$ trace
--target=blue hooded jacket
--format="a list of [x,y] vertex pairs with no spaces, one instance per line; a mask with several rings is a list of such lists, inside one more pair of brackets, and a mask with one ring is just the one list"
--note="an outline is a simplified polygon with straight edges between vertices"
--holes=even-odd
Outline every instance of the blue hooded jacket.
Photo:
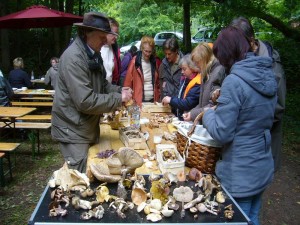
[[277,99],[276,93],[277,89],[277,84],[272,69],[272,59],[269,57],[256,56],[252,53],[247,53],[246,59],[236,62],[232,67],[230,73],[225,79],[221,88],[221,92],[216,110],[209,109],[204,115],[203,120],[203,124],[214,139],[223,144],[222,155],[222,159],[217,162],[216,173],[221,182],[233,197],[249,197],[257,194],[263,191],[272,180],[274,171],[273,160],[271,150],[271,138],[270,131],[273,121],[275,107]]

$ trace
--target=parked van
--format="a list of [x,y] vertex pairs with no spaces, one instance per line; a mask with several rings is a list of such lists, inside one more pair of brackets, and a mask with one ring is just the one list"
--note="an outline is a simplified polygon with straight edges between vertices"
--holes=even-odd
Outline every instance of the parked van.
[[200,28],[196,34],[192,37],[193,40],[198,43],[201,42],[214,42],[216,39],[218,35],[218,30],[216,28],[208,27],[210,28],[206,27],[204,28]]

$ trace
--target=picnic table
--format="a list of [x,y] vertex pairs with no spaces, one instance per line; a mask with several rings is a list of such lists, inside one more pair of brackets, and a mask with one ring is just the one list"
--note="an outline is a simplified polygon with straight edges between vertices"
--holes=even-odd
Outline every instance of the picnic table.
[[36,89],[29,89],[25,90],[19,89],[15,91],[14,90],[14,95],[18,97],[26,95],[26,96],[30,95],[31,96],[52,96],[56,93],[55,92],[54,90]]
[[0,107],[0,122],[3,122],[3,126],[0,127],[2,132],[3,128],[5,128],[10,127],[8,128],[13,128],[13,133],[15,138],[15,125],[16,119],[17,117],[21,117],[30,113],[36,110],[36,108],[32,107]]

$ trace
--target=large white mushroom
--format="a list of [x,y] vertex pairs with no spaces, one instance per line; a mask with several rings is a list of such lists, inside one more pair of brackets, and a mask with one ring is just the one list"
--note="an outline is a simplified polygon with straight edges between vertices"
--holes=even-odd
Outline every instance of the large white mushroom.
[[107,163],[110,173],[111,174],[116,175],[120,175],[122,174],[122,170],[126,169],[128,173],[134,173],[135,169],[140,167],[142,166],[144,162],[142,156],[140,156],[133,148],[125,147],[121,147],[118,152],[112,155],[107,159]]
[[194,193],[193,192],[191,188],[186,186],[180,186],[179,188],[175,188],[173,192],[173,196],[176,200],[177,201],[182,202],[182,206],[181,217],[182,219],[185,215],[184,203],[192,201]]

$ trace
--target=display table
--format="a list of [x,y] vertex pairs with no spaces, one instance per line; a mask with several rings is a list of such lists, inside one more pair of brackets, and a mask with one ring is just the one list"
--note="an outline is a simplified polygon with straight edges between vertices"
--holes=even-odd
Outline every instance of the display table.
[[[115,224],[120,223],[127,224],[153,223],[146,219],[146,215],[143,211],[138,214],[136,205],[133,209],[125,211],[126,218],[122,219],[116,214],[115,210],[109,207],[109,203],[103,203],[102,205],[105,210],[104,215],[102,219],[97,219],[93,218],[89,220],[81,220],[80,216],[85,210],[81,209],[76,211],[72,206],[67,206],[68,214],[63,217],[48,217],[49,212],[48,207],[51,201],[51,189],[48,185],[44,191],[28,223],[30,225],[44,225],[49,224],[53,225],[60,224],[70,224],[74,225],[79,224],[98,224],[96,223]],[[224,188],[223,189],[227,196],[226,202],[219,207],[220,213],[217,215],[213,215],[206,212],[204,213],[197,213],[199,217],[195,219],[193,214],[186,210],[184,218],[180,218],[180,208],[170,217],[165,217],[157,223],[166,225],[167,224],[181,223],[186,224],[219,225],[248,225],[249,220],[245,214],[240,209]],[[224,217],[224,207],[230,204],[232,204],[234,212],[233,220],[229,220]],[[198,189],[194,184],[194,182],[189,181],[184,183],[172,184],[171,191],[181,185],[190,186],[195,193]],[[116,194],[117,184],[107,185],[111,194]],[[91,188],[96,188],[99,184],[99,182],[95,182],[91,184]],[[147,182],[146,187],[149,191],[150,185],[146,175],[145,179]],[[131,191],[128,190],[127,200],[131,200]]]
[[[138,214],[136,205],[133,209],[125,211],[126,218],[122,219],[116,214],[115,210],[109,207],[109,203],[103,203],[102,205],[106,211],[102,219],[97,219],[93,218],[89,220],[81,220],[79,215],[88,210],[76,210],[71,206],[67,206],[68,214],[63,217],[48,217],[49,211],[48,206],[51,201],[51,189],[48,185],[44,191],[30,219],[28,224],[32,225],[59,224],[70,224],[74,225],[83,223],[88,224],[104,223],[107,224],[118,224],[116,223],[128,224],[153,223],[146,219],[146,215],[143,211]],[[225,203],[221,204],[218,209],[219,211],[218,215],[213,215],[209,213],[199,213],[197,218],[186,209],[185,218],[180,218],[181,203],[179,210],[174,213],[171,217],[165,217],[157,223],[164,224],[172,224],[176,223],[191,224],[224,225],[222,224],[246,225],[249,223],[249,219],[241,210],[233,199],[226,190],[222,187],[223,192],[225,193],[226,199]],[[97,153],[112,149],[117,150],[124,145],[119,138],[119,131],[111,129],[110,125],[106,124],[101,124],[100,129],[100,143],[92,146],[89,151],[88,160],[88,167],[92,163],[98,163],[104,160],[97,157]],[[158,134],[168,130],[166,124],[161,124],[160,128],[150,128],[144,125],[141,126],[141,132],[149,132],[149,140],[147,141],[148,149],[140,150],[136,150],[142,157],[155,148],[153,141],[153,135]],[[148,193],[151,185],[148,179],[148,175],[152,173],[161,174],[156,161],[154,160],[151,168],[145,166],[145,164],[141,167],[136,169],[135,173],[144,175],[147,182],[146,187]],[[199,189],[192,180],[170,185],[171,194],[175,188],[181,186],[189,186],[195,194]],[[233,219],[229,220],[224,217],[224,207],[231,203],[234,211]],[[117,183],[107,185],[112,195],[116,195]],[[95,179],[92,179],[91,188],[94,189],[101,183]],[[131,190],[127,190],[127,200],[131,202]],[[171,143],[173,142],[164,140],[161,143]],[[86,200],[94,200],[95,196]],[[88,169],[87,173],[89,177],[90,170]],[[149,115],[142,114],[144,116],[149,117]]]

